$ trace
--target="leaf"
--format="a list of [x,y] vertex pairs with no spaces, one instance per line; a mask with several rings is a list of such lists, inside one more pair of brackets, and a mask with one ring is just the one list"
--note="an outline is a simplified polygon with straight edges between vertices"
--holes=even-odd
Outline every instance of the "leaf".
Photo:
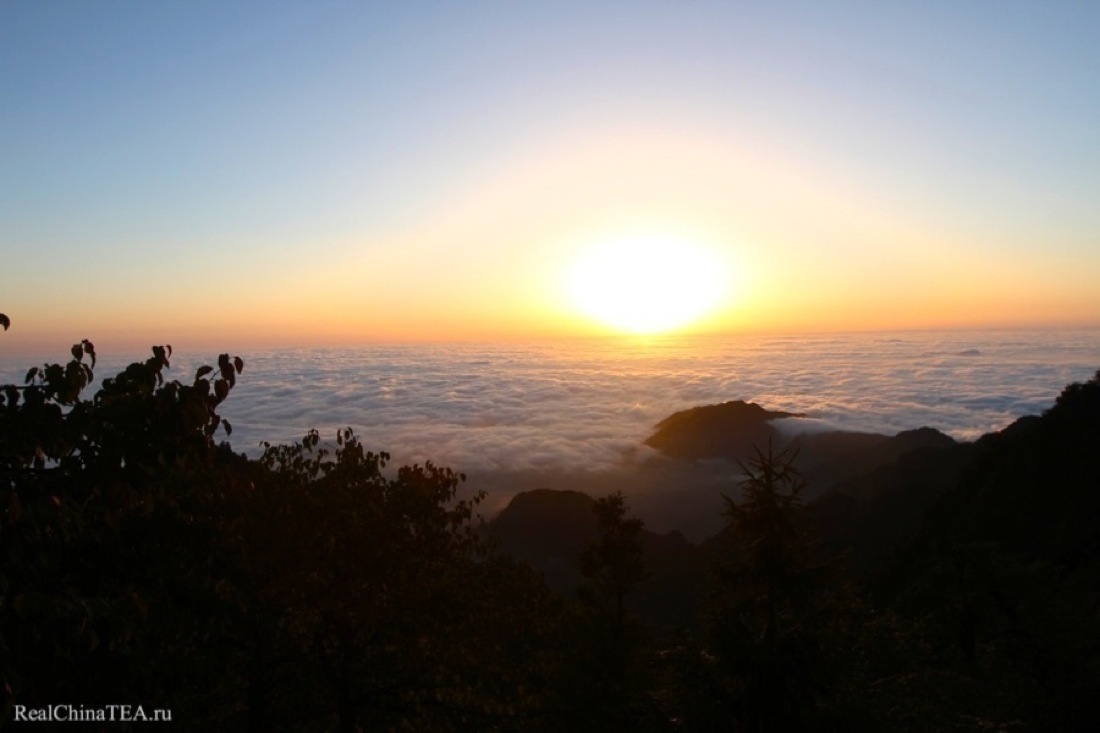
[[229,384],[224,380],[219,379],[214,384],[216,400],[220,403],[227,397],[229,390]]
[[9,317],[4,314],[0,313],[0,326],[2,326],[5,331],[9,329],[11,323]]
[[219,355],[218,360],[218,369],[221,370],[221,378],[229,383],[229,387],[237,383],[237,372],[233,372],[233,365],[229,358],[229,353],[224,353]]
[[91,357],[91,364],[94,369],[96,362],[96,356],[95,351],[94,344],[87,339],[82,339],[82,345],[85,353]]
[[231,436],[232,430],[232,426],[228,420],[223,419],[222,422],[227,436]]
[[83,349],[81,344],[74,344],[71,348],[71,353],[74,360],[80,361],[83,356]]
[[228,354],[224,354],[219,355],[218,362],[220,371],[223,378],[228,382],[231,388],[235,382],[235,373]]
[[208,365],[204,365],[197,370],[195,379],[198,380],[205,376],[213,371],[213,367]]
[[234,360],[234,365],[238,374],[242,373],[244,366],[244,362],[242,358],[238,356],[235,356],[233,362]]
[[27,373],[25,380],[27,384],[31,383],[36,376],[38,375],[39,371],[39,367],[32,367]]

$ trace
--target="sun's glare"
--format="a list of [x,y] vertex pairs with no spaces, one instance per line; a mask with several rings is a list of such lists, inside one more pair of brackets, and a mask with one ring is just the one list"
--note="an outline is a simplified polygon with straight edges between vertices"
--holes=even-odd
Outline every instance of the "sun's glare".
[[586,315],[614,328],[640,334],[652,334],[685,326],[704,316],[718,305],[724,295],[725,273],[721,262],[713,253],[690,241],[664,237],[634,237],[601,243],[586,251],[570,272],[568,287],[572,302]]

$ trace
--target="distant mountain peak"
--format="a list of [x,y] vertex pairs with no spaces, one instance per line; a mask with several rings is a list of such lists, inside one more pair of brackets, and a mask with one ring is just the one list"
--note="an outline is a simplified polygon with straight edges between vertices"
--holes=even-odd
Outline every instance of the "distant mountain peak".
[[658,429],[681,422],[699,420],[724,420],[748,423],[755,422],[764,422],[780,418],[799,417],[806,417],[805,413],[792,413],[780,411],[771,411],[754,402],[747,402],[743,400],[733,400],[718,404],[697,406],[676,412],[655,425]]
[[644,442],[672,457],[687,459],[711,458],[718,457],[740,459],[748,456],[752,445],[764,445],[771,439],[778,437],[778,432],[769,422],[780,418],[805,417],[805,414],[768,410],[756,403],[738,400],[712,405],[698,406],[674,413],[657,424],[656,432]]

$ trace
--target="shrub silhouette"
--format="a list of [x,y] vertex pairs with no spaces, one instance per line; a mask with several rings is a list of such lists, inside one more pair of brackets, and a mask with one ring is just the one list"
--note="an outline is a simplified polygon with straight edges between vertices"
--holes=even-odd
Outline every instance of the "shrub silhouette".
[[354,730],[361,727],[448,730],[537,727],[559,715],[560,704],[547,680],[559,680],[566,615],[531,569],[492,554],[477,529],[474,512],[483,495],[457,496],[464,475],[430,463],[385,472],[388,455],[368,451],[350,428],[338,432],[334,446],[323,445],[316,430],[290,446],[265,445],[262,457],[249,461],[215,439],[233,429],[218,413],[245,364],[225,353],[186,383],[166,379],[172,348],[155,346],[149,359],[128,366],[86,399],[82,394],[94,378],[95,348],[87,340],[73,346],[69,363],[33,367],[22,385],[0,386],[0,671],[8,713],[15,704],[38,707],[64,701],[92,707],[131,699],[186,715],[187,726],[234,730]]
[[94,378],[96,352],[90,340],[72,346],[70,362],[30,368],[23,384],[0,387],[0,488],[4,519],[0,525],[0,587],[4,596],[0,620],[0,667],[7,704],[41,705],[63,700],[111,702],[128,693],[157,696],[173,675],[149,675],[144,646],[177,642],[178,628],[159,627],[149,615],[174,593],[186,592],[198,598],[212,575],[196,566],[203,553],[179,552],[206,530],[196,506],[215,501],[228,482],[212,479],[230,463],[228,450],[214,443],[216,428],[232,429],[216,413],[244,366],[240,358],[219,357],[217,378],[206,378],[215,368],[203,366],[190,385],[164,379],[172,348],[156,346],[148,360],[133,364],[109,380],[88,400],[81,395]]

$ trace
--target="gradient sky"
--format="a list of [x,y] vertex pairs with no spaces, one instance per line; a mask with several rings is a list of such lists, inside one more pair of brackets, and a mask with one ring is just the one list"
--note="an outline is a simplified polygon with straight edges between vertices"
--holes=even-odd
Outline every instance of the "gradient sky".
[[166,342],[231,350],[257,346],[542,337],[600,332],[564,296],[563,280],[573,262],[604,240],[634,236],[679,236],[717,253],[726,269],[728,298],[695,331],[798,331],[1100,324],[1100,3],[1086,2],[465,2],[461,3],[52,1],[0,3],[0,308],[14,323],[1,342],[5,351],[57,349],[87,336],[102,350]]

